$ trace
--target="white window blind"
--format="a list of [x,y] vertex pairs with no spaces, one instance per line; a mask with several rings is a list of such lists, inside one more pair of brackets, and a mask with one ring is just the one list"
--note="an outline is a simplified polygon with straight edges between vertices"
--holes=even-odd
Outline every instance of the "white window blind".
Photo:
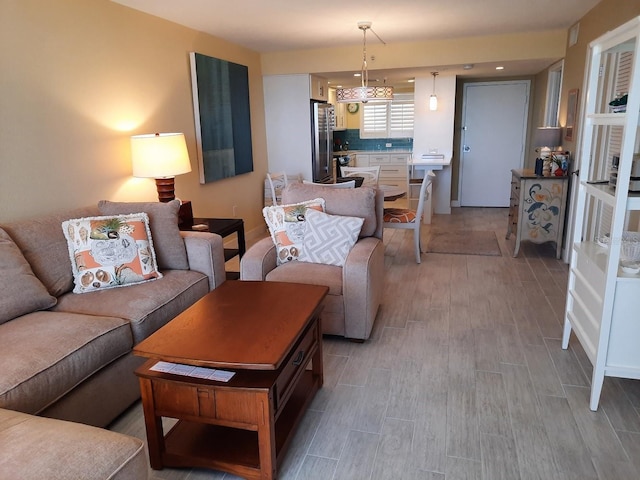
[[362,105],[360,133],[360,138],[393,138],[412,137],[414,125],[414,98],[413,94],[394,94],[394,100],[391,102],[378,103],[370,102]]
[[388,103],[370,103],[363,104],[361,123],[361,138],[383,138],[387,136],[387,119]]

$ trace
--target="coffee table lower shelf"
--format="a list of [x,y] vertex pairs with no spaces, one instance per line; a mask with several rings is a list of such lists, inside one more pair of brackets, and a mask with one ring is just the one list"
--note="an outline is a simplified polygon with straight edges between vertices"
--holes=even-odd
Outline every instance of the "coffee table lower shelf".
[[[248,430],[207,423],[200,421],[179,420],[164,438],[164,451],[161,455],[162,467],[201,467],[224,471],[250,479],[270,478],[262,475],[259,454],[258,430]],[[320,387],[311,370],[306,370],[302,375],[289,400],[275,421],[275,455],[278,468],[289,444],[293,431],[300,421],[307,407]]]

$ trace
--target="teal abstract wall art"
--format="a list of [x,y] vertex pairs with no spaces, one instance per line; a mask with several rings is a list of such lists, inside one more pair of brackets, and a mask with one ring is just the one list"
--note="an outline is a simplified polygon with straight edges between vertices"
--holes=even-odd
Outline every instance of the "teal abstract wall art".
[[248,67],[197,53],[190,52],[191,74],[196,135],[198,150],[200,180],[202,184],[235,176],[253,171],[248,72]]

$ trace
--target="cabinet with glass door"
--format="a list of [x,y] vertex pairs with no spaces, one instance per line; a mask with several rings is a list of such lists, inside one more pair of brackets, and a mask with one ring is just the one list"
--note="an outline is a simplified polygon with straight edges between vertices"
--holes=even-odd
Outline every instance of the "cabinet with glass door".
[[640,32],[640,16],[592,41],[588,49],[584,91],[582,97],[583,112],[579,120],[582,125],[577,154],[579,178],[573,216],[572,247],[562,346],[568,348],[571,332],[577,337],[593,366],[590,402],[590,409],[597,410],[605,376],[640,379],[640,245],[640,177],[640,149],[640,132],[638,127],[640,112],[640,59],[638,55]]

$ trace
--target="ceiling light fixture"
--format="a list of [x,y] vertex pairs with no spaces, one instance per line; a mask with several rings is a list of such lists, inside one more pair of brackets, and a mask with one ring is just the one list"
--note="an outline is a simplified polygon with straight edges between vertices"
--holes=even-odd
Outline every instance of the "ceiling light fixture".
[[[350,88],[337,88],[336,93],[337,101],[341,103],[351,103],[360,102],[365,103],[369,101],[389,101],[393,99],[393,87],[389,86],[376,86],[370,87],[368,84],[368,76],[366,46],[366,36],[367,30],[371,29],[371,22],[358,22],[358,28],[363,31],[363,58],[361,72],[361,86]],[[381,42],[386,45],[386,44],[372,29],[372,31]]]
[[433,76],[433,90],[432,94],[429,99],[429,109],[432,111],[436,111],[438,106],[438,101],[437,97],[435,93],[435,85],[436,77],[438,74],[438,72],[430,72]]

